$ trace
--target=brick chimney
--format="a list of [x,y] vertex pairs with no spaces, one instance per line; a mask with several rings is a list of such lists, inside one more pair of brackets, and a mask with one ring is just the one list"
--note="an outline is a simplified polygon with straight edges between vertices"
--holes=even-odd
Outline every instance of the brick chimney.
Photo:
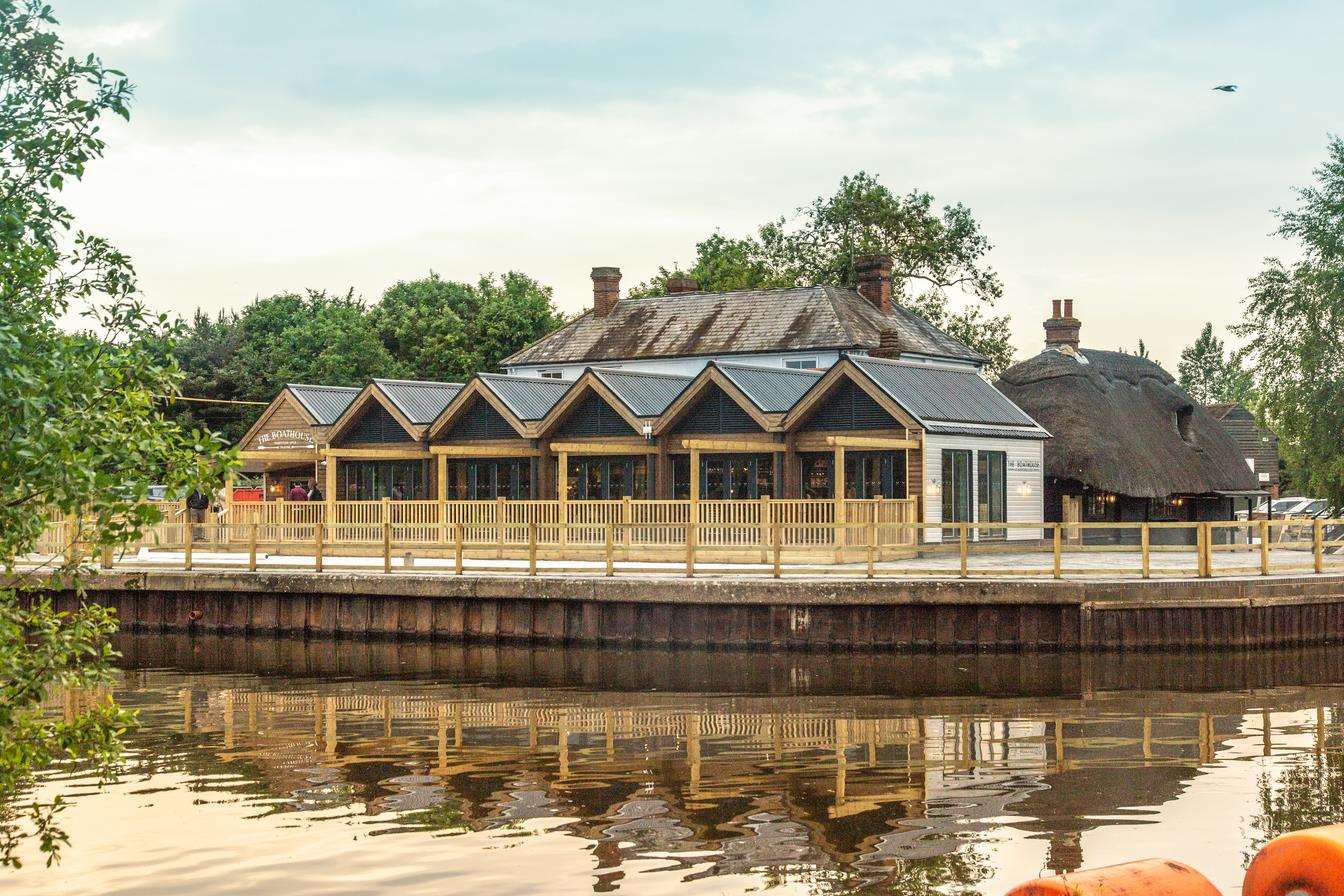
[[879,335],[879,343],[878,347],[869,351],[869,356],[890,359],[898,359],[901,353],[899,333],[893,329],[883,329]]
[[618,267],[594,267],[591,272],[594,294],[593,310],[595,315],[604,317],[611,313],[619,300],[621,272]]
[[854,261],[858,282],[858,292],[883,313],[891,311],[891,281],[893,265],[892,256],[885,254],[858,255]]
[[1075,350],[1079,349],[1079,342],[1081,323],[1073,314],[1073,299],[1063,299],[1061,310],[1061,300],[1055,299],[1052,304],[1052,317],[1044,322],[1047,348],[1062,347],[1066,346]]
[[699,292],[701,287],[696,279],[683,274],[677,273],[668,277],[666,284],[668,295]]

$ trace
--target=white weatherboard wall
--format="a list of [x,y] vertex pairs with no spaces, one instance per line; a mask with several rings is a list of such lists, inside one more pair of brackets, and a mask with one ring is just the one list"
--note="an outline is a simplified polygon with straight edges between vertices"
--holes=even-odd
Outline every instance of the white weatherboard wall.
[[[1002,451],[1006,453],[1007,479],[1006,512],[1007,522],[1042,522],[1043,515],[1043,440],[1032,440],[926,434],[924,452],[924,521],[928,523],[942,523],[942,449],[967,449],[973,451]],[[1043,538],[1043,530],[1039,528],[1007,529],[1008,540],[1031,540]],[[971,480],[973,510],[978,504],[978,457],[974,457],[975,467]],[[941,540],[941,530],[932,529],[925,532],[926,541],[937,542]]]

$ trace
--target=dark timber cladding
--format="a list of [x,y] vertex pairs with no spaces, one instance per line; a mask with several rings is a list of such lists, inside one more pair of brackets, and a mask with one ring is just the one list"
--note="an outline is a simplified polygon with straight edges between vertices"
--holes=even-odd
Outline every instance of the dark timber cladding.
[[897,427],[902,426],[868,394],[849,379],[844,379],[821,404],[818,410],[809,416],[799,428],[803,430],[861,430]]
[[361,415],[342,435],[341,442],[348,444],[375,444],[404,443],[416,441],[392,415],[378,402],[370,402]]
[[459,440],[463,441],[478,440],[511,439],[518,437],[518,432],[490,403],[478,396],[471,398],[470,406],[461,414],[456,422],[442,437],[442,441]]
[[[277,633],[343,637],[750,647],[756,649],[848,650],[935,649],[1172,649],[1268,646],[1344,640],[1344,582],[1337,576],[1281,576],[1270,579],[1099,582],[945,581],[867,583],[833,579],[788,581],[574,577],[511,577],[207,572],[104,573],[89,583],[88,600],[115,608],[126,629]],[[76,595],[57,593],[57,609],[75,608]]]
[[673,429],[675,433],[735,433],[762,432],[761,428],[741,406],[716,385],[710,385],[705,393],[686,413]]
[[595,394],[589,394],[578,403],[567,415],[557,428],[556,434],[562,436],[623,436],[638,435],[628,421],[599,396]]

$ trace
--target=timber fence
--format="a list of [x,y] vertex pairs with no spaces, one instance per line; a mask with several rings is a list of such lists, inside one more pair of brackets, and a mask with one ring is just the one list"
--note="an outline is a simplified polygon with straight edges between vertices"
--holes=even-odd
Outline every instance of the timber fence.
[[163,520],[115,557],[105,552],[96,558],[81,540],[78,517],[51,521],[29,563],[93,560],[104,566],[241,569],[278,568],[445,572],[535,575],[546,573],[788,576],[814,574],[878,577],[1191,577],[1344,572],[1344,520],[1305,519],[1185,522],[1056,523],[1052,522],[920,522],[914,500],[625,501],[334,502],[233,504],[225,513],[205,513],[205,521],[195,522],[175,504],[163,504]]

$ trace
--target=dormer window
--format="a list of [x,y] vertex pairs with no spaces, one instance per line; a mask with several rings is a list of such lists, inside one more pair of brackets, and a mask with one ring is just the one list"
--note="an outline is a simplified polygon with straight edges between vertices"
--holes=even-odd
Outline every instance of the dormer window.
[[1178,409],[1175,414],[1176,426],[1179,434],[1183,441],[1189,444],[1194,444],[1194,438],[1192,428],[1192,424],[1193,406],[1187,405]]

